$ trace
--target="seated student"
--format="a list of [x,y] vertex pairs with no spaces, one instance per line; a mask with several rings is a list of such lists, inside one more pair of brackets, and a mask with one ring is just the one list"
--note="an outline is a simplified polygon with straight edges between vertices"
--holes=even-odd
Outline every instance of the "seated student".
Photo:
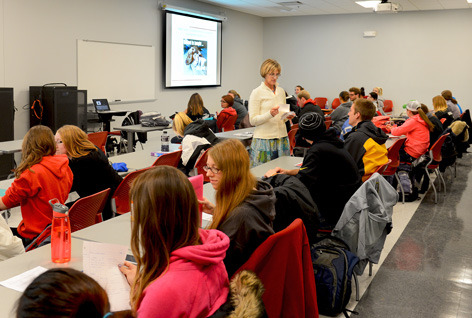
[[444,118],[446,120],[441,124],[443,124],[443,128],[445,128],[449,127],[454,120],[453,114],[452,113],[448,108],[448,106],[446,100],[440,95],[436,95],[438,96],[433,97],[432,101],[434,109],[434,115],[440,120]]
[[[55,136],[56,144],[56,154],[61,155],[66,155],[69,159],[69,165],[73,174],[73,182],[71,192],[76,191],[80,197],[85,197],[110,188],[110,193],[113,194],[115,190],[121,182],[123,178],[113,169],[104,153],[89,140],[86,133],[78,127],[73,125],[65,125],[58,129]],[[110,219],[113,215],[111,207],[111,195],[110,195],[102,215],[104,220]],[[67,205],[72,206],[73,202]]]
[[357,99],[351,107],[349,114],[349,123],[352,127],[352,130],[344,136],[345,144],[345,149],[350,153],[357,165],[363,181],[367,180],[376,169],[378,167],[388,162],[387,151],[385,144],[389,137],[379,128],[372,123],[372,119],[376,113],[376,109],[373,103],[366,99]]
[[192,121],[203,118],[205,115],[209,115],[210,113],[209,112],[204,106],[202,98],[198,93],[193,93],[195,94],[192,94],[189,100],[187,108],[185,111],[188,117],[192,119]]
[[303,138],[312,144],[303,160],[303,163],[300,169],[285,170],[279,167],[268,171],[265,176],[269,177],[277,173],[292,175],[296,175],[305,185],[309,190],[313,199],[319,210],[321,217],[321,226],[330,228],[334,227],[342,213],[344,206],[361,184],[361,178],[356,164],[351,156],[344,148],[344,144],[336,135],[336,131],[333,129],[326,130],[323,117],[316,113],[307,113],[299,119],[299,130]]
[[449,90],[445,90],[441,92],[441,96],[445,99],[447,103],[447,107],[450,112],[452,112],[453,116],[454,119],[458,119],[460,117],[461,113],[461,111],[458,105],[458,104],[457,100],[453,97],[452,92]]
[[385,98],[383,96],[383,89],[380,87],[375,87],[371,90],[374,92],[378,95],[377,100],[380,101],[384,102],[385,100]]
[[238,93],[234,90],[229,90],[227,94],[233,97],[233,103],[232,107],[237,111],[238,117],[235,123],[235,129],[239,129],[239,126],[242,120],[247,116],[248,112],[247,108],[243,105],[243,101]]
[[22,241],[18,236],[14,236],[10,228],[3,217],[0,215],[0,261],[2,261],[15,256],[25,253],[25,249],[23,245]]
[[401,126],[392,128],[389,124],[385,125],[391,130],[392,135],[397,136],[406,135],[406,140],[400,151],[400,165],[397,171],[404,191],[406,196],[405,200],[409,201],[416,200],[418,193],[418,189],[414,187],[412,181],[415,171],[412,171],[411,164],[414,161],[422,155],[428,150],[430,143],[430,133],[434,128],[434,126],[428,118],[421,108],[421,105],[418,101],[414,100],[407,103],[406,110],[409,118]]
[[206,171],[212,185],[215,190],[216,206],[204,198],[201,202],[205,212],[213,214],[213,220],[209,227],[224,232],[230,239],[230,245],[224,261],[229,278],[247,261],[256,248],[269,236],[274,234],[273,225],[275,214],[275,195],[273,189],[267,182],[256,179],[249,170],[249,155],[241,142],[234,139],[229,139],[219,143],[209,150]]
[[[314,101],[310,98],[310,94],[307,90],[302,90],[297,97],[298,103],[300,107],[297,113],[297,117],[300,118],[305,114],[312,112],[319,113],[324,119],[324,114],[320,107],[314,103]],[[299,131],[296,136],[296,142],[295,147],[308,147],[311,145],[300,137]]]
[[436,142],[443,132],[444,130],[443,126],[440,120],[436,117],[434,113],[429,111],[429,109],[425,104],[421,103],[421,108],[433,125],[434,127],[432,131],[430,131],[430,140],[429,149]]
[[344,122],[349,118],[348,114],[352,103],[349,98],[349,92],[345,91],[341,91],[339,95],[339,99],[341,103],[330,115],[332,122],[332,126],[340,135]]
[[78,318],[127,317],[133,317],[130,311],[123,311],[114,313],[110,313],[110,304],[106,291],[93,279],[80,271],[70,268],[57,268],[50,269],[37,277],[30,283],[21,296],[18,301],[16,311],[16,317],[19,318],[74,317]]
[[187,116],[185,112],[178,112],[174,117],[172,123],[172,128],[176,135],[171,139],[171,143],[177,144],[181,143],[183,138],[185,129],[189,124],[193,122],[191,118]]
[[[225,95],[221,97],[221,99],[220,103],[223,110],[219,113],[217,113],[217,125],[219,132],[222,132],[224,127],[226,126],[226,122],[230,120],[234,117],[237,117],[238,115],[235,109],[232,107],[234,102],[233,97],[230,95]],[[234,124],[231,130],[234,130]]]
[[227,299],[229,282],[223,260],[229,245],[229,238],[221,231],[200,229],[200,216],[196,194],[188,178],[175,168],[168,166],[159,166],[146,171],[137,178],[130,191],[130,200],[133,204],[132,215],[133,219],[132,228],[131,249],[138,265],[126,261],[123,265],[119,265],[120,270],[126,277],[131,287],[131,303],[133,311],[141,318],[152,317],[206,317],[212,315]]
[[5,194],[0,200],[0,211],[17,206],[21,206],[21,211],[23,219],[16,229],[12,229],[14,234],[22,239],[24,246],[27,246],[36,236],[40,234],[47,225],[51,224],[52,216],[52,209],[48,201],[56,197],[62,204],[66,201],[72,185],[73,179],[73,175],[71,170],[68,165],[69,161],[65,155],[55,155],[56,151],[56,144],[51,129],[45,126],[39,125],[31,128],[24,137],[22,147],[22,159],[15,171],[16,178]]
[[378,100],[378,96],[377,93],[373,92],[371,92],[366,99],[372,102],[376,108],[377,114],[380,113],[380,115],[384,116],[386,115],[383,109],[384,107],[383,101]]

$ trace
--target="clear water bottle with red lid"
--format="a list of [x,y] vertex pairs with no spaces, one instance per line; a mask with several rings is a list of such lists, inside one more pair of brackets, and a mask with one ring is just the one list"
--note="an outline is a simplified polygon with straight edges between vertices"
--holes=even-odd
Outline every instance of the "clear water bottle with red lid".
[[52,262],[57,263],[65,263],[70,261],[71,257],[71,231],[70,222],[68,216],[69,211],[68,207],[64,205],[57,199],[53,199],[49,201],[49,202],[52,207],[53,211],[52,225],[51,230],[51,258]]

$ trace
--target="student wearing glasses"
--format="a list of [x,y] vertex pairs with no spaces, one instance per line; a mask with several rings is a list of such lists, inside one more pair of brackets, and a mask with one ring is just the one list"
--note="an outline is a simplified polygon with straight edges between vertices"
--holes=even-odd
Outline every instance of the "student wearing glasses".
[[211,184],[215,190],[216,206],[204,198],[200,203],[203,204],[203,211],[214,215],[209,229],[217,229],[225,233],[230,239],[230,246],[227,252],[224,261],[229,278],[233,275],[239,267],[245,263],[257,247],[269,236],[274,233],[272,224],[275,216],[275,196],[272,186],[266,182],[256,179],[250,171],[248,153],[240,141],[233,139],[228,139],[209,149],[207,164],[204,168],[207,172]]
[[234,100],[232,96],[228,94],[223,96],[222,97],[220,101],[221,107],[224,109],[219,113],[217,113],[217,124],[218,130],[221,132],[225,130],[223,128],[227,129],[227,131],[234,130],[234,123],[231,130],[231,128],[229,128],[225,127],[227,122],[232,120],[232,119],[236,120],[238,115],[236,111],[232,106],[233,106]]
[[293,118],[293,116],[282,119],[282,115],[279,111],[280,106],[286,104],[285,90],[278,86],[277,80],[280,75],[281,67],[279,63],[272,59],[267,59],[262,64],[260,70],[260,74],[264,79],[260,86],[254,89],[250,95],[249,104],[249,115],[250,123],[256,127],[254,133],[251,145],[251,166],[253,167],[285,155],[290,156],[290,149],[285,121]]

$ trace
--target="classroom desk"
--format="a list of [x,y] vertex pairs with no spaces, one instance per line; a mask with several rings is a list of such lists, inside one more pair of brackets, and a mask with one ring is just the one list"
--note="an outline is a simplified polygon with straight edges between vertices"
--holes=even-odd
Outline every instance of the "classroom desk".
[[124,116],[126,115],[128,111],[120,110],[114,111],[110,110],[105,113],[101,112],[95,112],[98,116],[99,117],[99,121],[103,123],[104,129],[102,130],[109,132],[110,132],[110,126],[111,128],[110,122],[112,121],[112,117],[115,116]]
[[126,213],[86,228],[72,233],[72,237],[78,239],[100,242],[104,243],[124,245],[130,246],[131,236],[131,228],[130,219],[131,213]]
[[247,140],[252,139],[255,128],[256,127],[252,127],[248,128],[240,129],[226,132],[220,132],[215,134],[218,138],[223,139],[230,139]]
[[[21,255],[0,262],[0,282],[34,268],[40,266],[50,269],[53,268],[70,267],[78,270],[82,270],[82,250],[83,240],[72,238],[72,246],[71,261],[65,264],[58,264],[51,262],[51,249],[50,245],[47,245]],[[2,304],[0,307],[0,317],[11,317],[16,316],[11,312],[14,310],[17,299],[21,296],[21,293],[0,285],[0,297],[2,300]]]
[[[156,161],[158,157],[151,156],[151,151],[143,150],[110,157],[108,158],[110,162],[115,163],[122,162],[126,163],[129,171],[133,171],[138,170],[149,167]],[[169,152],[173,152],[179,150],[181,144],[169,144]],[[156,146],[157,148],[153,152],[160,152],[160,143]]]
[[6,141],[0,142],[0,155],[6,154],[10,154],[18,152],[21,152],[22,148],[22,144],[23,140],[21,139],[22,140],[18,140]]
[[127,136],[128,146],[127,145],[128,150],[128,154],[129,153],[133,152],[134,138],[134,133],[145,133],[155,131],[160,131],[171,128],[171,126],[146,127],[144,127],[140,124],[136,124],[138,125],[134,125],[122,126],[114,127],[114,129],[126,132]]

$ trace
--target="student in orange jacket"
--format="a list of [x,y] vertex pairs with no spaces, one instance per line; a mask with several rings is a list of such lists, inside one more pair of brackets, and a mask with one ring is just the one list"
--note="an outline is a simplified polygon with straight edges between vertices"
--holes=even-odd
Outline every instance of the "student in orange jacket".
[[[237,118],[237,114],[236,110],[232,107],[234,102],[233,96],[229,95],[224,95],[221,99],[221,107],[224,109],[218,114],[217,115],[217,126],[219,131],[222,132],[223,128],[227,131],[234,130],[234,124]],[[230,128],[226,127],[228,126],[230,121],[234,121],[233,122],[232,126]]]

